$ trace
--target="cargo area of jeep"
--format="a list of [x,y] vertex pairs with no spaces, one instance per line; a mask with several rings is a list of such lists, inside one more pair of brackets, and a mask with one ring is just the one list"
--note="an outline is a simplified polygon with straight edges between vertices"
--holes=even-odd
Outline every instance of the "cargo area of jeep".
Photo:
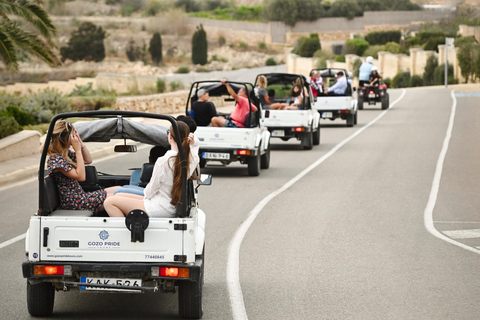
[[[182,195],[175,218],[150,218],[147,213],[140,210],[133,210],[124,218],[109,217],[106,213],[63,209],[59,207],[59,197],[55,180],[45,172],[48,142],[41,153],[38,178],[39,194],[39,204],[37,212],[31,217],[25,243],[26,256],[22,266],[23,276],[27,281],[27,304],[29,313],[33,316],[49,316],[53,313],[55,292],[77,290],[84,292],[99,292],[178,293],[178,306],[180,318],[199,319],[203,314],[202,294],[204,277],[205,213],[200,209],[196,198],[199,185],[210,184],[210,176],[202,175],[197,182],[187,178],[186,164],[182,165]],[[105,143],[107,148],[114,148],[116,152],[131,153],[143,148],[154,146],[168,147],[167,131],[171,126],[177,140],[180,135],[175,120],[172,116],[123,111],[86,111],[88,112],[59,114],[52,119],[45,141],[50,141],[56,120],[74,119],[87,120],[73,123],[84,143]],[[124,173],[112,174],[97,172],[95,166],[87,166],[87,180],[81,184],[85,191],[117,185],[127,185],[132,181],[127,166]],[[141,162],[139,168],[142,181],[147,183],[153,169],[153,164]],[[180,148],[178,155],[182,160],[186,158]],[[110,168],[118,172],[120,168]]]

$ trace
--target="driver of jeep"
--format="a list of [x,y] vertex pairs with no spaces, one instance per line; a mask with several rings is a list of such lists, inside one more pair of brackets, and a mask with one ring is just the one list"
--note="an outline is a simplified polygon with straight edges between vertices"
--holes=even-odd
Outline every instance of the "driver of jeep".
[[327,89],[325,89],[324,93],[330,95],[344,95],[346,91],[348,83],[346,78],[344,75],[343,71],[339,71],[336,75],[337,76],[337,80],[334,85]]

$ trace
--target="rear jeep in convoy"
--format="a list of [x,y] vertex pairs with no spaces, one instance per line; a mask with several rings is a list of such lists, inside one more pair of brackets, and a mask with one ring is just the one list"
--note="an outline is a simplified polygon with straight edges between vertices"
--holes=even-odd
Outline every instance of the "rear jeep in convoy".
[[[77,290],[81,292],[105,292],[178,293],[179,316],[190,319],[200,319],[203,314],[203,293],[206,214],[199,208],[196,195],[199,184],[209,184],[210,177],[203,174],[197,183],[188,178],[186,165],[182,165],[182,196],[175,218],[150,218],[142,210],[133,210],[124,218],[111,218],[104,212],[94,213],[87,211],[60,209],[57,189],[54,178],[44,172],[48,145],[46,144],[41,155],[38,178],[39,196],[38,210],[31,218],[25,241],[26,256],[22,266],[23,275],[26,279],[28,312],[33,316],[47,317],[53,313],[55,292]],[[74,124],[84,143],[104,142],[126,157],[141,147],[161,145],[167,147],[167,129],[172,126],[178,144],[180,135],[175,121],[171,116],[125,111],[91,111],[87,112],[60,114],[53,118],[46,136],[46,141],[50,141],[55,122],[62,119],[77,118],[94,118],[98,119]],[[97,172],[95,167],[86,165],[87,179],[80,184],[84,190],[93,190],[103,187],[129,184],[131,178],[127,166],[124,173],[112,174]],[[142,165],[142,181],[148,183],[153,165],[147,163]],[[180,159],[186,159],[181,148],[179,152]],[[121,168],[109,167],[113,171],[121,172]],[[111,141],[119,141],[118,145],[112,146]]]

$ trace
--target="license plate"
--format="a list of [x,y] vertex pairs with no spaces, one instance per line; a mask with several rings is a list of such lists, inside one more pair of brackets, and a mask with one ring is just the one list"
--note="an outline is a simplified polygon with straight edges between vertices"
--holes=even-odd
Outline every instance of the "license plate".
[[96,290],[119,291],[129,291],[136,292],[140,290],[128,290],[128,287],[138,287],[142,286],[142,279],[136,279],[114,278],[105,278],[85,277],[81,277],[80,280],[81,283],[93,284],[112,285],[121,286],[124,288],[107,288],[97,287],[81,286],[80,289],[83,290]]
[[225,160],[229,160],[230,158],[230,154],[228,153],[221,153],[207,152],[203,152],[202,154],[202,158],[205,159],[212,159]]
[[322,118],[331,118],[333,117],[333,113],[331,112],[323,112],[322,114]]
[[273,130],[272,132],[272,136],[275,137],[281,137],[285,136],[285,134],[284,130]]
[[368,97],[371,98],[375,98],[375,94],[369,94]]

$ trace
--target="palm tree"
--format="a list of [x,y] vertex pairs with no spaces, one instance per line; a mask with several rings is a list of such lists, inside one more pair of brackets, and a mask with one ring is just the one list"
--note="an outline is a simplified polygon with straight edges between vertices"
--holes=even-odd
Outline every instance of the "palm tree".
[[[61,64],[59,60],[53,52],[55,45],[53,41],[56,36],[56,28],[52,23],[46,11],[40,6],[41,0],[35,0],[35,4],[29,0],[0,0],[0,57],[3,61],[6,67],[12,71],[18,71],[18,59],[16,49],[24,51],[38,57],[52,66]],[[28,22],[27,27],[36,31],[37,33],[30,32],[25,28],[20,25],[20,22]]]

